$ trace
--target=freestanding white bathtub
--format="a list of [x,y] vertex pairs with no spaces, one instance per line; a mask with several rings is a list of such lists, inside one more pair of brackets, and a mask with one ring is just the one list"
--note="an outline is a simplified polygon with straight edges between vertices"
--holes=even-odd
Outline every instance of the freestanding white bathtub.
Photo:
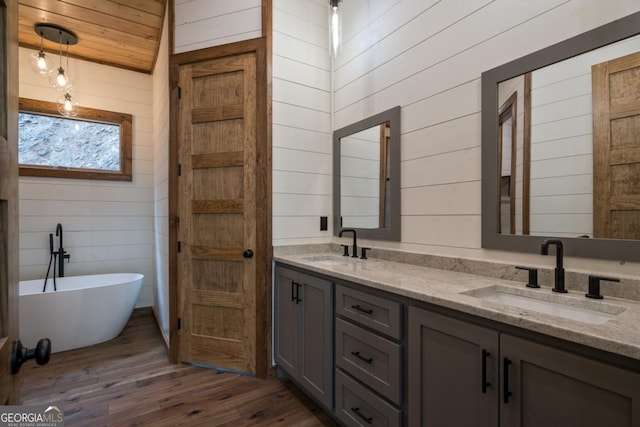
[[112,339],[121,333],[132,312],[139,293],[144,275],[135,273],[108,274],[91,275],[56,278],[57,291],[53,290],[53,279],[47,281],[47,291],[43,293],[44,279],[20,281],[19,303],[20,317],[20,338],[25,347],[33,348],[40,338],[50,338],[53,353],[96,344]]

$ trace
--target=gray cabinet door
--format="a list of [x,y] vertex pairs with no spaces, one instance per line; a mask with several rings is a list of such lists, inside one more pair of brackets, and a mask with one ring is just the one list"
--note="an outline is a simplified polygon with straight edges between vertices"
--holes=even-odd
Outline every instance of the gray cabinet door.
[[298,297],[301,310],[299,323],[301,328],[300,359],[300,374],[299,381],[304,388],[328,408],[332,409],[333,383],[333,358],[332,325],[333,312],[332,305],[333,298],[331,282],[307,275],[301,274],[299,282],[301,287]]
[[296,380],[298,375],[299,339],[300,332],[299,327],[299,309],[295,299],[296,291],[295,287],[298,282],[299,273],[280,267],[276,267],[275,272],[274,299],[274,356],[275,360],[285,372]]
[[498,332],[414,307],[409,307],[408,319],[408,420],[410,426],[449,427],[477,427],[498,425],[499,365],[499,341]]
[[628,371],[576,355],[508,335],[502,334],[500,339],[502,368],[501,391],[500,402],[501,426],[569,426],[592,427],[612,426],[621,427],[640,427],[640,374]]

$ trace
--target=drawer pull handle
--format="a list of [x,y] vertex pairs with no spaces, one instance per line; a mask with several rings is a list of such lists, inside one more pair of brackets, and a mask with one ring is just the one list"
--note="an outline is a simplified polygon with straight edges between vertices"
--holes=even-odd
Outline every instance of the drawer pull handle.
[[363,420],[367,423],[370,424],[372,423],[373,419],[372,417],[367,417],[363,414],[360,412],[360,408],[358,407],[352,407],[351,410]]
[[487,389],[491,384],[487,380],[487,360],[491,353],[485,349],[482,349],[482,393],[486,395]]
[[364,313],[370,315],[374,312],[373,311],[372,309],[365,309],[363,308],[359,305],[351,305],[352,310],[353,309]]
[[367,363],[368,364],[372,364],[373,360],[372,358],[367,358],[361,355],[359,351],[355,351],[354,353],[352,350],[351,354],[355,357]]

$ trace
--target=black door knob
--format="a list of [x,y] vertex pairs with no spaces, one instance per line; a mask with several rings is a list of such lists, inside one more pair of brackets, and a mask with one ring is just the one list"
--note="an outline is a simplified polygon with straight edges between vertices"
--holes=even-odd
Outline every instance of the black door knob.
[[20,340],[14,341],[11,356],[11,368],[14,375],[18,373],[23,363],[31,359],[35,359],[38,365],[46,365],[50,359],[51,349],[51,341],[47,338],[43,338],[38,341],[35,349],[28,349],[24,347]]
[[243,253],[244,258],[252,258],[254,254],[252,250],[250,249],[246,250]]

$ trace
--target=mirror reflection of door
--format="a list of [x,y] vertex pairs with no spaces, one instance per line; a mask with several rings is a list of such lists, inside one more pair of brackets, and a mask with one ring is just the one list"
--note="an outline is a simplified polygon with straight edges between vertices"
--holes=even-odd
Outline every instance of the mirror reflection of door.
[[531,73],[528,73],[500,83],[499,87],[498,142],[499,202],[497,231],[501,234],[509,234],[526,235],[530,234],[530,185],[531,141]]
[[499,168],[499,205],[498,232],[502,234],[514,234],[516,230],[516,183],[517,161],[517,92],[513,92],[513,94],[501,105],[499,113],[499,129],[498,133],[499,139]]
[[391,136],[390,123],[387,122],[380,125],[380,182],[379,180],[380,188],[379,217],[379,228],[390,228],[390,207],[391,200],[388,196],[390,193],[390,181],[391,177],[390,170],[389,154],[390,147],[389,145]]
[[605,238],[640,240],[640,52],[594,65],[592,69],[593,132],[594,178],[594,237]]

